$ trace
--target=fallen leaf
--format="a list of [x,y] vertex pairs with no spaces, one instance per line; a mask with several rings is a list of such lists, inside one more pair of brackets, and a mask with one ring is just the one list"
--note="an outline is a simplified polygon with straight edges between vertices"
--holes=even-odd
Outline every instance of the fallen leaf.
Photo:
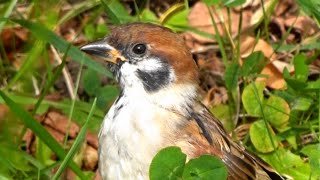
[[[292,14],[290,13],[295,14],[291,12],[295,12],[297,11],[299,7],[297,5],[294,1],[295,0],[280,0],[282,1],[278,1],[278,3],[275,9],[274,14],[276,17],[284,16],[289,13]],[[283,18],[285,17],[281,17]]]
[[97,149],[89,145],[87,145],[85,150],[83,158],[83,166],[85,170],[92,170],[90,171],[94,170],[98,163],[98,154]]
[[[61,133],[65,134],[67,132],[68,124],[68,117],[64,115],[54,111],[50,111],[47,115],[47,117],[44,122],[45,125],[50,126],[50,127],[55,129]],[[70,125],[70,126],[68,134],[71,138],[75,138],[79,131],[79,126],[73,122],[71,120]]]
[[99,169],[97,169],[95,174],[96,174],[94,178],[94,180],[102,180],[102,178],[99,172]]
[[285,26],[289,28],[291,26],[296,29],[304,35],[302,36],[309,36],[313,35],[318,32],[319,32],[319,28],[315,21],[310,18],[306,16],[301,16],[295,17],[297,16],[293,16],[286,18],[284,22]]
[[250,23],[251,26],[253,26],[257,24],[262,21],[265,17],[266,16],[268,16],[268,12],[269,12],[272,5],[274,5],[271,3],[274,3],[274,0],[268,0],[270,1],[265,1],[264,4],[264,8],[261,4],[260,6],[254,13],[251,18]]
[[[197,2],[192,8],[189,14],[188,19],[189,25],[201,31],[209,33],[213,35],[216,34],[211,18],[210,14],[207,7],[204,3],[200,2]],[[227,8],[224,7],[224,8],[217,10],[213,14],[213,18],[217,25],[217,26],[219,33],[223,36],[227,34],[224,31],[224,24],[227,24],[228,18],[228,13]],[[236,10],[230,10],[231,25],[226,25],[226,29],[227,28],[231,27],[231,33],[230,31],[231,36],[232,36],[238,32],[240,13],[235,11]],[[245,29],[249,27],[249,20],[251,16],[251,10],[243,10],[242,13],[243,13],[242,20],[242,29]],[[201,43],[211,43],[216,41],[212,38],[207,38],[194,33],[191,33],[193,37],[199,41]]]
[[44,126],[45,128],[54,138],[55,139],[60,143],[63,143],[64,141],[64,134],[63,134],[55,129],[49,126]]
[[0,121],[4,118],[9,111],[9,108],[4,104],[0,104]]
[[263,75],[267,75],[267,77],[261,77],[257,78],[256,82],[265,82],[267,87],[274,89],[281,89],[285,88],[285,81],[281,72],[276,68],[275,67],[272,63],[270,63],[262,70],[261,74]]
[[290,73],[294,72],[294,66],[291,64],[287,63],[283,61],[277,60],[273,60],[275,61],[272,61],[273,66],[280,72],[284,72],[282,71],[286,68],[289,72]]
[[241,41],[240,52],[242,58],[245,58],[249,56],[252,52],[257,51],[262,51],[266,58],[270,59],[272,61],[276,59],[276,55],[273,50],[272,46],[262,39],[258,39],[258,42],[256,42],[256,38],[251,36],[245,36],[247,37],[243,37]]
[[28,128],[25,134],[24,133],[23,141],[25,142],[26,150],[29,154],[30,153],[32,152],[31,147],[34,140],[34,136],[33,132],[29,129]]
[[86,136],[86,140],[88,144],[96,149],[98,149],[98,140],[97,135],[90,132],[87,132]]

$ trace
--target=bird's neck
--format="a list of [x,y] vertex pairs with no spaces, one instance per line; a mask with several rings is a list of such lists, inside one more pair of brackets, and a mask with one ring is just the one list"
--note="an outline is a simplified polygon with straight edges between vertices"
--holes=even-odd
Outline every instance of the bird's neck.
[[[156,92],[152,92],[152,93],[146,91],[142,89],[134,88],[131,87],[123,89],[123,94],[127,97],[131,97],[135,99],[137,101],[143,102],[147,102],[165,109],[181,112],[181,113],[186,114],[188,110],[193,103],[196,99],[197,95],[197,86],[193,84],[175,84],[164,88]],[[132,102],[134,101],[129,101]]]

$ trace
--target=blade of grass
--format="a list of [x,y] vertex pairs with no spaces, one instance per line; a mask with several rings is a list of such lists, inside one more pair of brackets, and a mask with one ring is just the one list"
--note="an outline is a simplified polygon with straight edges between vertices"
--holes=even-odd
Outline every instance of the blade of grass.
[[136,12],[138,19],[138,21],[141,21],[141,13],[138,6],[136,2],[136,0],[133,1],[134,5],[134,8]]
[[[33,131],[33,133],[41,139],[60,159],[64,159],[66,155],[64,150],[60,145],[47,131],[44,127],[27,112],[20,106],[13,101],[2,91],[0,91],[0,96],[2,97],[13,113],[18,116],[25,125]],[[86,178],[85,177],[85,176],[78,166],[73,162],[70,162],[69,166],[75,173],[77,175],[82,179]]]
[[59,65],[52,78],[48,80],[44,88],[42,93],[37,102],[35,105],[34,110],[33,108],[32,115],[34,115],[35,114],[37,110],[45,96],[48,92],[51,87],[53,87],[54,83],[58,78],[61,74],[64,67],[66,63],[66,58],[69,50],[71,46],[71,44],[69,44],[62,60],[62,63]]
[[13,10],[16,5],[16,2],[17,4],[18,0],[11,0],[8,6],[8,7],[4,13],[3,16],[0,21],[0,33],[1,33],[4,26],[6,22],[6,19],[9,18],[9,17]]
[[73,6],[71,10],[69,11],[61,18],[60,19],[57,24],[58,25],[62,24],[75,17],[84,12],[101,4],[101,1],[99,0],[93,0],[89,1],[84,1],[77,4]]
[[[38,99],[31,97],[24,96],[20,95],[7,93],[7,96],[11,99],[16,103],[22,105],[35,105],[38,100]],[[45,106],[49,106],[47,105],[54,107],[58,109],[70,109],[71,104],[70,100],[65,100],[61,102],[50,101],[48,100],[43,100],[41,104],[41,105]],[[90,108],[90,106],[88,103],[81,101],[76,101],[77,107],[76,105],[75,109],[81,111],[88,113]],[[104,116],[104,112],[98,109],[96,109],[94,113],[94,116],[97,116],[103,118]],[[0,97],[0,103],[5,103],[5,101]]]
[[[28,29],[40,40],[47,42],[51,44],[57,49],[63,53],[66,53],[66,49],[67,50],[70,43],[61,38],[41,24],[21,19],[11,19],[11,21],[15,22]],[[68,55],[74,60],[78,62],[79,62],[83,61],[83,64],[94,70],[111,78],[113,77],[112,73],[102,66],[87,56],[83,53],[76,47],[72,45],[70,45],[70,47]]]
[[7,87],[6,85],[6,89],[10,89],[13,85],[15,85],[18,80],[24,75],[28,72],[30,72],[30,69],[35,63],[39,58],[41,53],[44,49],[45,45],[45,43],[40,41],[37,41],[34,46],[34,48],[32,48],[28,54],[28,55],[24,61],[24,62],[21,67],[17,73],[9,83]]
[[215,22],[213,14],[211,9],[210,6],[207,5],[207,8],[209,12],[212,24],[214,28],[216,35],[215,33],[215,37],[218,43],[219,47],[221,51],[222,59],[225,66],[226,68],[228,65],[228,58],[226,54],[226,50],[225,50],[223,41],[218,29],[217,23]]
[[[265,127],[269,127],[269,125],[265,116],[263,105],[259,97],[258,93],[258,89],[255,83],[253,83],[254,95],[255,97],[258,101],[259,107],[263,121],[264,121]],[[269,128],[267,128],[268,137],[269,137],[271,143],[274,150],[276,150],[276,147],[274,140],[273,142],[272,134]],[[281,160],[281,159],[278,153],[276,152],[278,151],[275,151],[277,157],[280,162]]]
[[[69,135],[69,131],[71,126],[71,120],[73,117],[74,110],[76,99],[74,99],[76,98],[72,99],[72,103],[68,119],[67,129],[66,134],[64,140],[64,146],[68,145],[67,144],[67,140]],[[82,62],[80,68],[80,69],[77,76],[76,86],[74,90],[74,94],[77,94],[79,87],[81,77],[83,66]]]
[[52,179],[54,180],[58,180],[58,179],[61,175],[63,171],[67,168],[67,166],[71,161],[74,156],[79,149],[81,144],[83,141],[85,137],[87,130],[88,123],[92,115],[92,113],[96,105],[96,101],[97,99],[95,98],[89,114],[87,118],[85,123],[81,129],[75,141],[60,166],[56,173]]
[[[33,116],[34,116],[41,104],[44,98],[47,94],[49,90],[54,84],[54,83],[58,78],[61,74],[66,62],[66,59],[69,48],[70,50],[70,45],[69,45],[64,56],[61,64],[59,65],[52,78],[49,78],[45,85],[45,86],[40,96],[37,101],[31,114]],[[20,140],[24,139],[22,138],[26,132],[27,128],[25,127],[24,127],[21,132],[19,138],[20,136],[19,140]],[[16,144],[20,144],[22,142],[19,142]]]

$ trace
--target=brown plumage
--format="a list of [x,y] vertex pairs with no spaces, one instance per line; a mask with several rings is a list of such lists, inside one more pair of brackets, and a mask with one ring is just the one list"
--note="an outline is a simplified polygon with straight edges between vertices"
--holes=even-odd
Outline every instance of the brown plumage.
[[159,150],[165,147],[174,145],[179,146],[189,159],[197,157],[203,154],[211,154],[220,158],[228,168],[228,179],[232,180],[261,179],[283,179],[277,173],[260,159],[247,151],[244,147],[232,141],[220,123],[202,104],[197,101],[197,94],[198,70],[190,52],[181,37],[166,28],[151,24],[135,23],[112,28],[112,33],[105,39],[83,46],[82,50],[100,59],[109,62],[108,66],[114,73],[121,88],[121,94],[110,109],[103,122],[99,136],[99,169],[103,179],[148,179],[148,169],[152,159]]

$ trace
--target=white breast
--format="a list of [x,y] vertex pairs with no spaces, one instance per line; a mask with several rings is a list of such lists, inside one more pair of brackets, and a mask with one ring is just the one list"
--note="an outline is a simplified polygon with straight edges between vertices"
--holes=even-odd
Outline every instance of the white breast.
[[[168,140],[169,135],[175,132],[174,126],[176,127],[178,121],[178,116],[174,113],[168,110],[168,108],[173,108],[186,101],[185,97],[181,97],[174,93],[179,92],[179,91],[168,90],[167,92],[163,91],[157,95],[156,94],[152,95],[145,94],[141,89],[135,88],[136,89],[125,90],[121,98],[115,102],[104,119],[99,136],[99,167],[101,175],[104,179],[122,179],[148,179],[148,172],[151,161],[155,154],[161,149],[174,143]],[[188,92],[192,92],[193,88],[187,88]]]
[[117,103],[112,106],[104,120],[102,128],[99,136],[100,170],[102,177],[109,177],[106,179],[148,179],[146,171],[152,158],[155,154],[162,143],[162,141],[159,122],[155,122],[156,118],[155,117],[160,111],[160,114],[163,110],[158,108],[144,100],[137,97],[128,99],[128,98],[125,94]]

